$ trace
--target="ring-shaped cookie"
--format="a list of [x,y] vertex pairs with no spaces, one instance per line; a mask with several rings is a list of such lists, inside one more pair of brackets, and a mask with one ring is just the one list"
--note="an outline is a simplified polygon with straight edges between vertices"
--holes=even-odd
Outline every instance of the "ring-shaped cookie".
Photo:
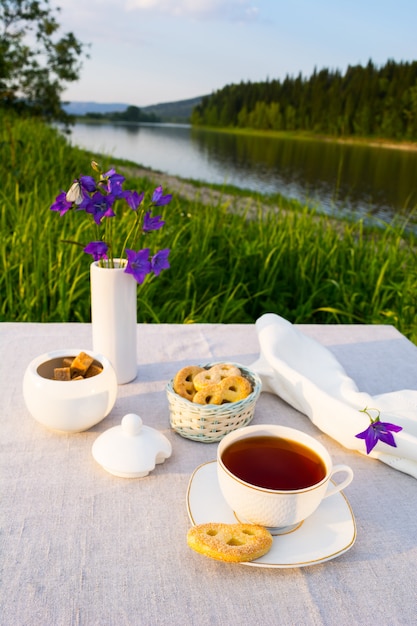
[[212,368],[209,369],[204,369],[196,375],[193,381],[196,391],[202,391],[206,386],[221,383],[221,377],[220,373]]
[[266,528],[257,525],[247,524],[206,523],[192,527],[187,534],[187,543],[190,548],[199,553],[214,559],[229,562],[238,562],[251,561],[260,557],[267,553],[271,548],[273,541],[272,536]]
[[192,366],[187,366],[178,371],[175,376],[173,382],[173,388],[175,392],[182,397],[191,401],[193,401],[194,396],[196,391],[194,386],[193,381],[196,375],[205,370],[198,366],[190,365]]
[[219,389],[222,396],[223,402],[236,402],[245,399],[252,391],[252,386],[249,380],[241,376],[228,376],[221,381],[219,385]]
[[241,370],[237,366],[230,364],[225,363],[223,364],[218,364],[211,367],[210,370],[214,372],[219,372],[221,379],[225,378],[229,376],[241,376]]
[[220,388],[220,384],[208,384],[194,394],[193,403],[205,405],[213,404],[216,405],[221,405],[224,400],[224,396]]

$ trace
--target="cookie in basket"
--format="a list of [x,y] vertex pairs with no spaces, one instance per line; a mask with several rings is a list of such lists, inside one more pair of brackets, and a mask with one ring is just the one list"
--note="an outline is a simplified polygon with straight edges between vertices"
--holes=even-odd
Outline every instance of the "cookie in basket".
[[[262,389],[262,381],[257,373],[240,364],[219,362],[187,366],[191,367],[198,367],[202,370],[208,371],[219,364],[223,369],[226,365],[227,371],[222,373],[231,374],[230,366],[237,366],[242,376],[250,383],[251,391],[245,399],[238,401],[230,401],[219,404],[199,404],[190,399],[194,392],[192,388],[187,392],[187,397],[181,396],[174,388],[174,377],[167,383],[166,390],[168,402],[170,424],[174,431],[185,438],[204,443],[212,443],[220,441],[226,434],[238,428],[248,425],[253,418],[256,404]],[[181,375],[191,375],[191,380],[186,381],[188,385],[193,382],[197,370],[184,370]],[[227,375],[222,382],[229,380],[233,378]],[[210,398],[206,395],[204,402],[210,402]],[[182,379],[177,371],[177,381]]]
[[173,388],[175,392],[182,397],[191,401],[193,401],[194,396],[196,392],[193,381],[197,374],[205,371],[203,367],[191,365],[183,368],[177,372],[173,380]]
[[187,366],[178,371],[175,376],[173,382],[173,388],[175,393],[197,404],[206,405],[220,405],[239,401],[244,399],[250,395],[253,389],[249,380],[243,376],[241,370],[233,364],[221,363],[212,366],[208,368],[204,368],[197,366]]

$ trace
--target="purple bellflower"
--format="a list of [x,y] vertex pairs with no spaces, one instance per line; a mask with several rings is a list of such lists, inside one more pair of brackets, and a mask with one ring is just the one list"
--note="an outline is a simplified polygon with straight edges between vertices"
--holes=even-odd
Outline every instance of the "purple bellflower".
[[152,197],[152,204],[155,206],[163,206],[169,204],[172,198],[172,194],[163,195],[163,190],[162,186],[158,186],[154,191]]
[[66,198],[67,195],[66,192],[62,192],[56,197],[55,202],[51,205],[50,210],[59,212],[60,216],[64,215],[68,211],[72,208],[72,202],[69,202]]
[[[386,422],[380,422],[380,413],[378,409],[370,409],[366,407],[360,411],[368,415],[371,423],[366,430],[354,436],[365,440],[367,455],[371,452],[379,440],[391,446],[396,447],[396,444],[392,433],[401,431],[402,427]],[[368,412],[374,410],[378,412],[377,417],[373,418]]]
[[102,259],[107,259],[108,246],[105,242],[101,241],[92,241],[84,248],[84,252],[93,256],[94,261],[98,261]]
[[91,176],[86,175],[82,175],[79,180],[81,188],[84,193],[93,193],[96,191],[97,187],[95,179]]
[[129,191],[125,191],[123,196],[126,201],[128,205],[133,211],[137,211],[138,208],[142,202],[144,198],[144,193],[143,191],[140,195],[135,191],[131,191],[127,190]]
[[127,264],[125,272],[133,275],[136,281],[141,285],[148,274],[152,271],[150,260],[149,262],[149,248],[145,248],[136,252],[130,249],[126,249],[127,260]]
[[103,195],[99,192],[95,192],[92,197],[85,197],[83,201],[79,204],[78,209],[84,209],[88,213],[92,215],[96,224],[99,225],[104,217],[114,217],[115,215],[113,208],[115,198],[111,195]]
[[171,268],[169,263],[168,258],[170,251],[169,249],[163,249],[156,253],[151,259],[151,267],[154,274],[158,276],[162,270]]
[[109,171],[101,175],[102,182],[106,182],[106,188],[108,193],[117,198],[123,197],[124,193],[122,186],[123,182],[125,181],[125,177],[122,175],[117,173],[114,169],[110,169]]
[[151,211],[147,211],[144,216],[142,229],[145,233],[150,231],[157,230],[163,227],[165,223],[162,219],[162,216],[157,216],[151,217]]
[[126,256],[127,260],[125,272],[132,275],[139,284],[143,283],[147,275],[153,273],[156,277],[165,269],[170,267],[168,259],[170,249],[162,249],[151,256],[149,248],[133,250],[131,245],[127,247],[131,240],[136,243],[150,232],[161,229],[165,223],[161,215],[152,216],[151,209],[156,206],[165,206],[172,200],[172,194],[164,195],[162,186],[155,187],[150,202],[150,209],[146,210],[142,205],[145,196],[144,192],[123,190],[124,176],[118,173],[112,168],[103,174],[97,162],[92,161],[91,165],[93,170],[98,174],[97,180],[92,176],[82,176],[74,180],[68,192],[61,192],[56,198],[50,209],[57,212],[62,216],[72,209],[83,211],[92,216],[95,235],[95,240],[82,247],[85,253],[92,255],[94,261],[102,267],[113,268],[114,264],[112,235],[114,231],[114,222],[107,222],[107,218],[117,217],[114,209],[115,203],[125,203],[135,214],[133,227],[129,229],[120,257]]

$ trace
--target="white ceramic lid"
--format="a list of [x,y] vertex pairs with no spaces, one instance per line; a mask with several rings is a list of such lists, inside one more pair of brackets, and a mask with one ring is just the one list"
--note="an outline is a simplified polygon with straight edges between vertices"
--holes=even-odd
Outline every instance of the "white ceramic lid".
[[152,428],[144,425],[139,415],[131,413],[124,416],[119,426],[113,427],[102,433],[95,441],[92,447],[92,454],[95,460],[107,471],[116,476],[127,478],[144,477],[155,468],[156,464],[162,463],[172,454],[172,447],[169,441],[163,434]]

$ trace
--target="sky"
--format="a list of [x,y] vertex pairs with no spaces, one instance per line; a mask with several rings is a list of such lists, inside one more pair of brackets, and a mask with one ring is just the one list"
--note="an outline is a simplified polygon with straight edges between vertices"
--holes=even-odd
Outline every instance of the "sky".
[[69,84],[61,96],[64,101],[93,101],[103,103],[124,103],[141,107],[161,103],[178,101],[210,94],[229,84],[277,79],[282,80],[287,76],[310,76],[315,68],[345,71],[349,65],[366,65],[370,59],[379,67],[391,59],[397,62],[417,60],[417,0],[56,0],[50,0],[50,5],[61,9],[58,19],[62,26],[62,33],[72,31],[80,41],[88,45],[89,58],[84,59],[79,80]]

